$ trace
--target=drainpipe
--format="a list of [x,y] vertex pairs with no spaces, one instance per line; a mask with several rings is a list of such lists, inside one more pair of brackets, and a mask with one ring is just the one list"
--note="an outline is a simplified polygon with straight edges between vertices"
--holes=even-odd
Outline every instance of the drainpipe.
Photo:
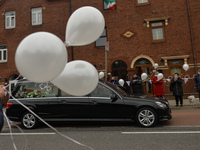
[[192,27],[191,17],[190,10],[189,0],[186,0],[187,6],[188,15],[189,23],[190,30],[191,42],[192,46],[193,56],[195,67],[195,73],[197,73],[197,67],[196,58],[194,44],[193,34]]
[[[74,59],[73,46],[72,47],[71,45],[71,58],[73,62]],[[72,13],[71,10],[71,0],[69,0],[69,11],[70,17]]]

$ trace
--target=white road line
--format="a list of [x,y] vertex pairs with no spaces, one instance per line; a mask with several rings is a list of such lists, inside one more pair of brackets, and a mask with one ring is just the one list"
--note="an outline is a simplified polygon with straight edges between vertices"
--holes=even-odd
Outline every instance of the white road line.
[[[53,135],[57,133],[13,133],[12,134],[13,135],[21,135],[19,136],[24,135]],[[10,136],[11,134],[12,133],[10,133],[0,133],[0,136]]]
[[170,132],[120,132],[123,134],[200,134],[200,131],[172,131]]

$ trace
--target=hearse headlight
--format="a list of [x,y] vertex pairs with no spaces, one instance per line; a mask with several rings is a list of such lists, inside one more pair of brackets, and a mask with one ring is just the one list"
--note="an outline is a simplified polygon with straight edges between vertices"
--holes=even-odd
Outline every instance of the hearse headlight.
[[155,102],[159,107],[163,108],[167,108],[166,104],[159,102]]

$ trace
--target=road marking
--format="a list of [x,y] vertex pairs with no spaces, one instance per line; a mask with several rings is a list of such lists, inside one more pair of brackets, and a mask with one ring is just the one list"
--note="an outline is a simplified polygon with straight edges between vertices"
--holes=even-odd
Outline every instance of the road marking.
[[[13,135],[21,135],[19,136],[24,135],[53,135],[57,133],[13,133],[12,134]],[[6,136],[10,136],[11,134],[12,133],[10,133],[0,133],[0,137],[1,135]]]
[[170,132],[120,132],[123,134],[200,134],[200,131],[172,131]]

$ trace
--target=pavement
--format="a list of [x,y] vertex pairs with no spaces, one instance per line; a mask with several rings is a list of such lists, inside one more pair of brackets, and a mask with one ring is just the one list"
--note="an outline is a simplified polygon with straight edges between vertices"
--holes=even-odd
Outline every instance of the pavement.
[[199,99],[196,99],[194,104],[190,103],[188,99],[183,99],[183,106],[182,107],[180,106],[177,107],[176,104],[175,99],[171,100],[168,100],[171,108],[173,110],[184,110],[182,111],[187,110],[199,110],[200,112],[200,104]]

